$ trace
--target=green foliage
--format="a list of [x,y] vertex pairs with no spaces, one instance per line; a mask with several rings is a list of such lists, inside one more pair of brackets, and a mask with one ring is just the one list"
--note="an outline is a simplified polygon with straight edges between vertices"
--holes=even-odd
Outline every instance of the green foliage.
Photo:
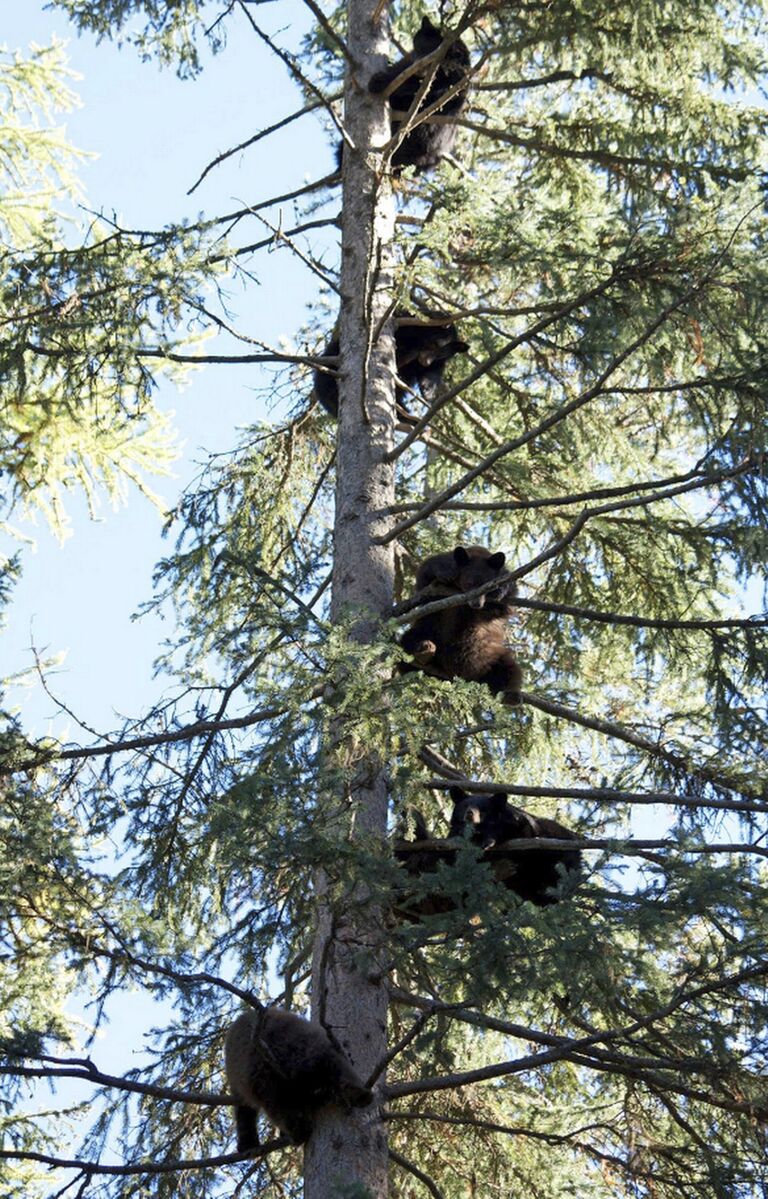
[[[61,47],[56,42],[25,59],[18,55],[0,59],[0,86],[6,97],[6,117],[0,129],[0,175],[7,186],[0,188],[0,230],[3,234],[0,304],[5,315],[0,336],[0,468],[6,476],[2,506],[40,510],[59,535],[66,529],[65,495],[75,488],[84,492],[92,512],[102,489],[113,503],[123,499],[131,483],[159,505],[145,478],[152,474],[167,474],[176,453],[169,417],[156,407],[153,398],[159,367],[181,379],[183,368],[162,361],[166,355],[204,334],[200,313],[204,294],[222,268],[209,260],[205,232],[198,228],[174,228],[149,236],[126,232],[98,218],[84,228],[71,207],[83,197],[73,169],[83,156],[68,145],[61,131],[47,127],[53,113],[75,104]],[[177,332],[192,310],[192,332]]]
[[[202,34],[215,52],[224,44],[223,26],[214,18],[218,15],[214,6],[195,0],[175,0],[172,4],[162,0],[90,0],[52,0],[52,5],[65,11],[79,29],[93,32],[100,40],[104,38],[115,39],[119,45],[126,44],[135,46],[144,61],[156,56],[162,64],[174,66],[182,78],[194,77],[201,68],[197,41]],[[208,9],[209,20],[203,20],[203,9]],[[139,18],[146,21],[144,28],[139,28]]]

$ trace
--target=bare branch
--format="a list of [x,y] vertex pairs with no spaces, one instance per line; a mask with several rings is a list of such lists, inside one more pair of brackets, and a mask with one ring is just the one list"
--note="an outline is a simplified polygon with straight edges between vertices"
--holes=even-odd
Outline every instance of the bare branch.
[[390,1147],[388,1153],[391,1160],[420,1181],[435,1199],[444,1199],[444,1196],[432,1179],[412,1162]]
[[297,80],[317,98],[319,105],[326,109],[344,141],[354,150],[352,142],[343,124],[329,99],[322,92],[315,83],[304,74],[293,55],[282,49],[259,27],[246,7],[241,0],[239,7],[246,17],[252,29],[256,34],[286,66],[293,77]]
[[[425,788],[441,791],[454,784],[471,793],[482,792],[503,792],[514,797],[571,799],[587,803],[600,802],[611,804],[653,805],[657,804],[696,809],[715,809],[747,813],[768,812],[768,803],[759,800],[731,799],[716,797],[704,798],[667,791],[649,792],[624,791],[610,788],[581,788],[561,786],[548,787],[479,780],[463,777],[461,771],[454,770],[441,778],[428,780],[423,784]],[[444,769],[443,765],[432,760],[440,756],[425,748],[420,756],[427,764],[439,769]]]
[[[299,110],[257,133],[243,142],[220,154],[208,164],[186,194],[191,195],[214,168],[234,155],[243,151],[275,132],[285,127],[305,115],[325,106],[319,99],[309,103]],[[328,98],[329,102],[340,98],[341,93]]]
[[142,1083],[130,1078],[110,1075],[100,1071],[90,1060],[74,1059],[71,1065],[29,1066],[0,1064],[0,1075],[29,1078],[61,1078],[78,1079],[107,1088],[195,1105],[222,1106],[234,1104],[234,1100],[231,1096],[213,1092],[198,1092],[182,1090],[149,1083]]
[[[56,761],[93,758],[120,752],[129,752],[196,738],[233,729],[240,729],[285,715],[290,709],[285,706],[258,710],[244,717],[216,720],[202,720],[172,731],[112,742],[105,745],[48,752],[43,751],[36,757],[0,770],[0,776],[4,773],[14,773],[31,769]],[[318,684],[310,694],[310,698],[317,698],[323,693],[324,685]]]
[[154,1163],[142,1163],[123,1165],[110,1165],[78,1159],[60,1158],[52,1155],[29,1151],[0,1149],[0,1160],[37,1162],[55,1168],[77,1170],[86,1177],[101,1175],[116,1176],[164,1174],[218,1167],[264,1157],[280,1149],[292,1146],[287,1137],[279,1137],[245,1153],[232,1153],[210,1158],[191,1159]]

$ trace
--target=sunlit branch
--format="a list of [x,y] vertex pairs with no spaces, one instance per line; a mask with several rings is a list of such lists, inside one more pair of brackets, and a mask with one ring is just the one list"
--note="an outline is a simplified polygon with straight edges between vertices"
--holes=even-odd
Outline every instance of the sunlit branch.
[[[302,223],[284,232],[278,228],[277,232],[254,243],[232,249],[229,253],[209,257],[206,261],[210,264],[229,261],[243,255],[249,254],[268,247],[275,247],[281,240],[289,244],[288,240],[298,234],[314,229],[328,227],[338,227],[338,218],[332,217]],[[252,215],[257,215],[254,209]]]
[[626,743],[660,760],[690,778],[748,796],[749,790],[736,783],[727,776],[706,766],[695,766],[680,752],[666,748],[659,742],[651,741],[623,725],[598,717],[586,715],[561,703],[527,692],[522,692],[522,702],[549,715],[558,717]]
[[[703,995],[724,990],[744,982],[756,980],[768,974],[768,965],[762,964],[679,993],[675,998],[652,1013],[624,1028],[599,1032],[577,1039],[561,1038],[467,1010],[410,995],[399,988],[391,987],[391,998],[397,1003],[437,1011],[444,1009],[449,1018],[502,1032],[528,1041],[556,1046],[547,1052],[531,1054],[515,1060],[469,1071],[395,1084],[387,1088],[386,1095],[390,1099],[405,1095],[452,1088],[528,1071],[552,1061],[567,1059],[594,1070],[628,1075],[718,1108],[765,1119],[768,1110],[757,1104],[735,1100],[683,1085],[674,1076],[648,1075],[620,1054],[605,1055],[597,1046],[627,1038],[640,1030],[650,1028],[680,1008]],[[680,1060],[674,1059],[674,1071],[691,1067],[698,1072],[718,1072],[715,1062],[689,1063],[682,1054]]]
[[[595,499],[609,499],[644,491],[661,489],[698,478],[704,481],[717,481],[721,476],[697,466],[691,470],[682,474],[655,479],[598,488],[556,496],[540,497],[529,499],[486,501],[450,501],[440,506],[442,511],[456,510],[467,511],[522,511],[550,507],[565,507]],[[391,504],[386,510],[386,514],[395,514],[421,509],[422,503],[418,501]]]
[[[492,127],[460,116],[454,123],[490,139],[556,158],[593,162],[608,169],[633,167],[680,173],[692,173],[703,171],[719,179],[737,181],[746,179],[755,173],[752,167],[719,167],[712,160],[700,163],[678,161],[661,157],[637,155],[624,155],[601,149],[580,149],[556,144],[537,137],[525,137],[505,129]],[[434,117],[434,121],[445,122],[446,118]]]
[[343,38],[339,35],[318,4],[313,0],[303,0],[303,3],[308,7],[315,17],[320,25],[332,41],[339,49],[350,65],[354,68],[355,65],[347,45]]
[[676,630],[705,630],[751,628],[758,628],[768,625],[768,616],[758,614],[742,619],[679,619],[647,618],[621,614],[604,612],[557,603],[518,597],[508,600],[515,606],[533,610],[557,613],[595,622],[642,628],[652,628]]
[[582,71],[558,70],[544,76],[527,79],[500,81],[478,81],[473,86],[474,91],[510,91],[542,87],[561,82],[577,82],[581,80],[594,78],[610,80],[610,76],[596,69],[588,68]]
[[[262,215],[254,211],[253,216],[271,231],[272,237],[268,240],[276,245],[282,243],[314,273],[318,276],[327,287],[339,294],[339,284],[327,274],[309,254],[301,250],[292,240],[289,234],[282,231],[279,226],[275,226]],[[237,251],[238,255],[247,252],[249,247],[245,247]]]
[[[387,456],[394,461],[411,445],[423,428],[427,426],[442,407],[485,375],[489,371],[538,332],[567,315],[577,308],[607,291],[616,282],[617,276],[613,271],[607,279],[573,298],[553,312],[546,315],[524,332],[509,341],[498,351],[481,362],[472,372],[453,387],[444,392],[432,403],[427,411],[418,421],[411,432]],[[507,443],[503,443],[498,453],[500,458]]]
[[[616,503],[609,503],[586,509],[576,518],[563,536],[528,562],[470,591],[454,593],[426,603],[422,603],[418,594],[392,608],[392,616],[399,617],[417,610],[419,617],[466,604],[505,583],[520,579],[531,573],[544,563],[555,557],[574,540],[589,519],[598,516],[635,507],[642,507],[737,476],[757,468],[758,460],[750,457],[729,470],[716,475],[697,477],[693,481],[660,490],[654,494],[627,499]],[[707,621],[682,621],[614,616],[610,614],[596,614],[593,619],[616,624],[632,624],[638,627],[680,628],[757,627],[768,623],[768,618],[757,617],[741,620]],[[543,602],[509,597],[508,602],[523,607],[538,608],[586,616],[591,610],[547,605]]]
[[[186,194],[191,195],[213,169],[231,157],[247,149],[268,136],[292,123],[303,116],[324,107],[323,101],[315,100],[287,117],[264,129],[237,145],[216,156],[205,168],[194,183],[188,190]],[[329,97],[329,101],[340,98],[337,96]]]
[[256,34],[286,66],[293,77],[316,97],[319,103],[328,113],[346,144],[353,148],[351,140],[343,124],[330,101],[312,80],[304,74],[293,55],[281,49],[257,24],[241,0],[239,7],[246,17],[252,29]]

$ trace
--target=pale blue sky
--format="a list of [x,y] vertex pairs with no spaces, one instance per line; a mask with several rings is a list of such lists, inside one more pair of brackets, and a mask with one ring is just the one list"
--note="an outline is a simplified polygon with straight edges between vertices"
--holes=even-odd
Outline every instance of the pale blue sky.
[[[153,63],[142,63],[133,49],[78,36],[60,13],[47,11],[37,0],[1,4],[0,40],[11,50],[49,43],[52,34],[68,39],[70,66],[83,76],[75,85],[83,106],[61,118],[71,143],[97,154],[80,171],[90,208],[117,214],[124,227],[151,228],[185,217],[216,214],[287,191],[330,172],[333,162],[332,142],[314,117],[307,118],[213,171],[191,198],[184,194],[213,156],[301,107],[301,95],[282,67],[239,18],[232,21],[228,48],[208,62],[200,78],[185,82]],[[170,631],[152,616],[133,623],[130,616],[151,596],[153,565],[170,547],[161,537],[162,517],[134,490],[127,505],[115,511],[103,503],[94,523],[78,495],[69,499],[73,535],[61,545],[39,520],[35,526],[17,519],[15,525],[36,540],[35,550],[23,549],[24,573],[13,597],[0,651],[2,675],[31,666],[30,642],[49,654],[65,653],[65,660],[48,680],[55,694],[85,722],[106,733],[118,723],[113,713],[138,717],[169,680],[152,681],[152,664],[159,640]],[[182,392],[164,382],[159,393],[161,407],[174,410],[184,450],[171,479],[150,481],[169,504],[195,476],[207,453],[229,449],[238,441],[238,428],[266,415],[259,389],[266,387],[272,372],[247,365],[239,368],[208,367],[194,374]],[[274,344],[297,333],[318,290],[318,281],[285,250],[257,255],[251,265],[260,282],[246,294],[233,285],[231,302],[243,331]],[[141,1062],[141,1027],[163,1022],[162,1012],[136,993],[111,1000],[108,1011],[112,1021],[93,1050],[95,1061],[116,1074]],[[53,730],[62,738],[89,741],[40,689],[12,690],[8,699],[20,706],[24,729],[34,736]],[[283,0],[272,16],[263,8],[259,16],[269,30],[280,29],[283,44],[295,44],[308,24],[308,9],[293,0]],[[238,230],[243,243],[258,240],[265,232],[254,221]],[[328,261],[333,263],[334,232],[319,231],[312,245],[330,247]],[[82,1099],[88,1088],[75,1084],[58,1088],[61,1097]],[[0,549],[11,553],[18,545],[3,537]],[[294,223],[290,205],[283,212],[286,225]]]
[[[301,93],[239,15],[231,18],[228,44],[195,81],[180,81],[170,70],[140,61],[134,50],[78,35],[59,11],[48,11],[36,0],[6,3],[2,7],[1,40],[8,48],[25,50],[31,42],[48,45],[52,34],[68,40],[69,63],[82,77],[75,85],[83,106],[62,118],[70,142],[97,155],[81,171],[90,208],[117,214],[124,227],[151,228],[186,217],[210,216],[290,190],[333,169],[331,139],[313,115],[215,169],[191,198],[185,193],[211,158],[302,106]],[[16,523],[37,540],[35,552],[24,551],[24,573],[9,612],[9,628],[3,635],[2,674],[30,665],[29,643],[51,654],[66,651],[65,663],[50,680],[55,691],[82,719],[104,731],[114,724],[113,711],[137,716],[158,687],[150,681],[157,640],[166,632],[156,620],[129,621],[139,604],[150,597],[153,565],[169,548],[160,538],[161,518],[140,494],[132,493],[127,507],[114,511],[104,503],[94,524],[77,496],[69,500],[73,535],[61,546],[39,521],[34,528]],[[209,367],[197,372],[182,391],[163,383],[159,394],[161,406],[174,410],[184,449],[173,479],[157,481],[156,488],[169,503],[192,478],[208,452],[228,449],[237,442],[237,429],[266,414],[259,391],[271,375],[255,366],[229,368]],[[244,331],[274,344],[282,337],[294,338],[306,316],[306,305],[318,296],[318,281],[284,249],[251,259],[260,286],[232,290],[231,303]],[[293,0],[259,9],[259,18],[268,32],[279,30],[280,43],[295,46],[308,26],[308,9]],[[14,693],[12,700],[23,703],[24,727],[32,734],[44,733],[55,707],[44,695]],[[243,243],[266,235],[253,220],[236,231]],[[335,236],[320,230],[312,245],[331,247],[327,261],[334,263]],[[80,739],[75,726],[57,721],[57,732]],[[282,211],[286,226],[294,222],[290,204]]]

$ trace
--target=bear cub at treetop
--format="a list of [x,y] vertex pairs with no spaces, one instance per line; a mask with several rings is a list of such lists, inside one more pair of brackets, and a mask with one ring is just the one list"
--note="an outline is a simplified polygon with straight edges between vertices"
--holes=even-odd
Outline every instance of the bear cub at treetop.
[[[442,379],[447,362],[454,356],[467,350],[469,345],[458,337],[455,325],[447,318],[436,317],[430,321],[418,321],[401,309],[396,313],[395,344],[395,367],[399,382],[396,386],[396,400],[401,420],[408,424],[415,424],[415,419],[408,411],[403,384],[410,389],[420,388],[425,399],[432,398],[424,392],[436,388]],[[325,370],[316,369],[313,373],[313,391],[318,402],[334,418],[338,417],[339,400],[338,377]],[[322,357],[338,358],[340,353],[339,334],[334,333],[324,347]]]
[[333,1045],[323,1029],[288,1011],[275,1008],[265,1008],[260,1011],[250,1010],[241,1014],[228,1029],[225,1042],[225,1069],[228,1085],[234,1098],[238,1151],[243,1152],[258,1147],[257,1115],[260,1109],[296,1145],[306,1143],[312,1132],[316,1113],[325,1105],[334,1103],[346,1108],[367,1106],[374,1095],[360,1080],[347,1060]]
[[[502,584],[469,603],[454,606],[417,619],[400,639],[399,645],[414,657],[414,664],[401,664],[400,673],[407,673],[419,669],[433,676],[446,679],[460,678],[485,683],[494,695],[501,694],[504,704],[519,704],[522,679],[521,667],[504,640],[511,607],[508,601],[515,593],[514,583]],[[430,594],[447,595],[469,591],[500,576],[506,560],[503,552],[494,553],[480,546],[457,547],[452,552],[434,555],[421,564],[417,573],[417,591],[427,599]]]
[[[459,116],[465,107],[468,89],[467,73],[470,65],[470,55],[464,43],[459,38],[450,44],[443,59],[432,76],[432,80],[416,112],[420,113],[437,101],[451,89],[457,89],[434,113],[438,117]],[[436,166],[442,158],[451,151],[456,140],[457,128],[455,123],[431,124],[428,118],[408,132],[393,154],[391,164],[394,174],[407,166],[414,166],[420,171]],[[405,70],[418,60],[434,53],[444,42],[443,33],[425,16],[414,38],[412,52],[372,76],[368,84],[370,93],[381,94]],[[415,101],[426,74],[426,70],[411,75],[396,87],[389,97],[391,112],[391,133],[396,134]]]
[[[578,836],[554,819],[534,816],[509,804],[505,793],[483,794],[469,794],[457,785],[448,789],[454,803],[449,837],[461,837],[469,826],[473,843],[486,849],[526,838],[550,838],[562,840],[577,840]],[[510,851],[493,855],[491,861],[495,877],[524,900],[528,900],[538,906],[546,906],[558,902],[557,897],[550,894],[551,888],[557,888],[564,874],[578,872],[581,864],[580,850],[539,849]]]

